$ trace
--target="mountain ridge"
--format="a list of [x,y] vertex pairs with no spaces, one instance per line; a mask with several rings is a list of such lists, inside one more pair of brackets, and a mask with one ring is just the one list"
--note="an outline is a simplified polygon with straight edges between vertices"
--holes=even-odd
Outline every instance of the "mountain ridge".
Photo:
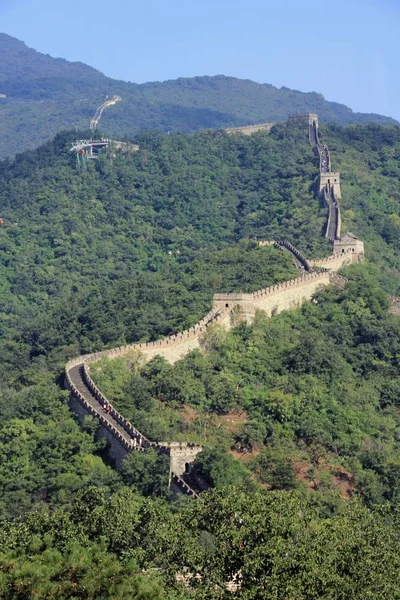
[[164,132],[177,131],[188,133],[207,128],[217,129],[286,119],[290,112],[303,112],[311,109],[319,113],[321,122],[335,122],[342,125],[367,123],[372,121],[382,124],[396,124],[396,119],[375,114],[356,113],[343,104],[328,101],[318,92],[302,92],[285,87],[277,88],[273,85],[224,75],[200,76],[140,84],[112,79],[100,71],[81,62],[70,62],[62,58],[54,58],[30,48],[23,42],[0,32],[0,93],[7,96],[0,100],[0,159],[27,149],[33,149],[62,129],[87,127],[97,108],[107,96],[120,95],[123,101],[104,115],[102,123],[108,134],[116,136],[131,135],[142,129],[159,129]]

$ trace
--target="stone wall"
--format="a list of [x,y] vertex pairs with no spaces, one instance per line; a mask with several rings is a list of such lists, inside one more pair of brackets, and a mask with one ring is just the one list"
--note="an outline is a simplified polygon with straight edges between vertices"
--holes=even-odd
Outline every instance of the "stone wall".
[[208,315],[192,328],[181,333],[170,336],[154,342],[141,343],[128,345],[109,350],[99,352],[83,357],[86,363],[96,362],[102,358],[106,357],[111,358],[118,358],[133,353],[138,353],[147,361],[155,356],[160,355],[170,362],[173,363],[186,355],[189,351],[199,347],[199,339],[206,330],[208,325],[214,323],[230,327],[230,321],[231,317],[230,312],[219,308],[213,309]]
[[[129,451],[114,435],[110,430],[100,423],[96,431],[96,439],[106,439],[108,443],[108,454],[114,463],[116,468],[120,468],[122,461],[127,455]],[[93,416],[72,393],[69,400],[69,406],[72,412],[77,416],[79,421],[82,425],[86,416]]]
[[284,283],[274,285],[251,294],[215,294],[213,304],[215,309],[226,310],[232,310],[236,307],[239,307],[241,313],[246,320],[250,321],[254,318],[256,310],[262,310],[266,312],[267,316],[295,308],[305,301],[311,299],[320,286],[328,285],[331,281],[329,272],[325,271],[310,273]]
[[346,254],[339,253],[335,253],[327,258],[314,260],[310,260],[309,263],[311,266],[324,268],[330,271],[336,271],[340,269],[344,266],[350,264],[354,262],[358,262],[358,257],[351,253],[344,253]]
[[275,244],[278,249],[283,249],[291,253],[295,260],[296,265],[308,272],[312,270],[308,260],[306,258],[299,250],[286,240],[278,240]]
[[329,274],[325,272],[321,273],[314,273],[310,276],[306,276],[296,283],[286,289],[267,295],[261,295],[255,299],[253,304],[254,314],[256,310],[263,310],[270,318],[273,314],[277,314],[285,310],[292,310],[300,306],[304,301],[309,300],[313,297],[317,290],[330,283]]
[[315,122],[315,125],[318,129],[318,115],[317,113],[309,112],[302,113],[298,112],[299,113],[293,113],[288,116],[288,121],[297,120],[301,120],[306,121],[309,125],[313,125]]
[[[81,364],[83,356],[69,362],[66,368],[66,386],[71,392],[69,403],[70,408],[77,416],[82,424],[86,416],[94,416],[99,422],[99,426],[96,432],[96,439],[106,439],[108,443],[108,454],[113,460],[116,467],[120,468],[123,459],[132,451],[144,451],[150,447],[170,457],[170,467],[169,480],[174,482],[177,489],[184,493],[193,496],[198,496],[181,477],[186,473],[188,465],[192,463],[196,455],[203,450],[201,445],[182,442],[151,442],[136,429],[132,425],[128,420],[116,411],[112,404],[102,393],[90,377],[88,365],[83,361],[83,380],[90,391],[97,400],[96,406],[91,405],[85,395],[80,393],[71,378],[71,369]],[[108,413],[102,411],[106,403],[112,408]],[[131,443],[135,438],[135,446]]]
[[336,172],[331,172],[327,173],[321,173],[319,181],[319,191],[321,194],[328,184],[333,188],[334,194],[337,199],[341,199],[340,173]]
[[230,134],[238,134],[251,135],[259,131],[265,131],[269,132],[276,123],[269,122],[271,123],[264,123],[258,124],[239,127],[227,128],[225,130],[226,133]]
[[[174,474],[178,476],[184,475],[188,470],[189,465],[193,463],[197,454],[202,451],[202,447],[198,445],[194,444],[176,442],[172,442],[165,445],[167,447],[170,458],[170,477]],[[164,446],[160,442],[159,447]]]
[[[110,446],[110,454],[118,466],[126,453],[135,450],[144,451],[151,446],[170,456],[170,485],[192,496],[198,496],[182,478],[188,466],[202,449],[199,445],[186,443],[151,441],[144,436],[126,419],[117,411],[97,387],[90,375],[90,364],[105,357],[116,358],[136,353],[146,361],[159,354],[172,363],[182,358],[190,351],[199,347],[199,340],[210,324],[216,323],[229,329],[233,323],[233,317],[239,313],[245,320],[252,321],[257,310],[263,310],[269,317],[284,310],[290,310],[299,306],[306,300],[310,300],[320,287],[332,283],[341,287],[345,286],[346,280],[334,272],[345,264],[359,259],[358,254],[343,252],[318,261],[308,261],[290,243],[280,242],[280,247],[284,247],[290,251],[303,268],[310,268],[315,265],[325,269],[304,274],[290,281],[268,287],[251,294],[214,294],[213,309],[200,322],[190,329],[155,342],[132,344],[79,357],[69,362],[66,367],[66,385],[71,391],[70,407],[82,421],[85,415],[91,415],[99,420],[98,436],[106,438]],[[313,113],[291,115],[292,119],[307,119],[309,124],[310,142],[319,153],[318,128],[318,116]],[[249,135],[257,131],[271,129],[272,123],[227,129],[228,133],[243,133]],[[340,177],[338,173],[321,174],[321,178],[326,177],[332,178],[331,185],[335,186],[335,196],[340,198]],[[393,299],[392,306],[400,312],[400,299]],[[271,245],[277,242],[259,242],[260,245]],[[104,408],[108,404],[112,409],[106,414]]]
[[344,236],[339,239],[334,241],[334,252],[337,253],[348,254],[352,253],[358,256],[364,256],[364,243],[355,236],[348,231]]

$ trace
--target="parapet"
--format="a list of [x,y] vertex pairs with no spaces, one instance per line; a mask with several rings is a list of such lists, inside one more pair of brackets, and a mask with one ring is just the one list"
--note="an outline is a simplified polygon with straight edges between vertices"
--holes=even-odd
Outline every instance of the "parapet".
[[262,123],[240,127],[226,128],[225,132],[229,134],[238,134],[251,135],[259,131],[265,131],[269,132],[275,124],[273,121],[268,123]]
[[344,266],[353,263],[354,255],[350,253],[343,254],[338,252],[328,257],[318,260],[310,260],[309,262],[310,266],[323,268],[330,271],[334,271],[338,270]]
[[269,246],[274,246],[276,242],[272,240],[260,240],[259,239],[258,244],[260,247]]

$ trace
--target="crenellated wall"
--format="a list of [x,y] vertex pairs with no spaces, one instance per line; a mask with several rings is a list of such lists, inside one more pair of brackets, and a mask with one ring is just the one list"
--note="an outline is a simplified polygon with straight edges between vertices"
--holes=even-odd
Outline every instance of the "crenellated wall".
[[308,117],[309,129],[309,137],[310,143],[315,153],[319,158],[319,193],[323,198],[328,211],[328,215],[325,236],[332,243],[336,240],[340,239],[341,223],[340,206],[338,201],[341,199],[340,173],[332,171],[331,164],[331,158],[328,146],[320,143],[318,132],[318,122],[311,115]]
[[226,128],[225,131],[228,134],[238,134],[251,135],[259,131],[265,131],[269,132],[276,123],[272,122],[267,123],[263,123],[245,126],[237,127]]
[[352,263],[358,262],[359,256],[350,252],[344,254],[340,253],[336,253],[324,259],[310,260],[309,264],[314,267],[318,267],[330,270],[331,271],[336,271],[340,269],[344,266],[348,265]]
[[[144,436],[126,419],[113,407],[111,402],[102,394],[90,376],[89,368],[86,362],[94,355],[88,355],[72,360],[67,364],[65,385],[71,392],[69,403],[71,409],[82,423],[86,415],[94,416],[99,422],[99,426],[95,436],[99,439],[104,438],[109,442],[108,454],[114,461],[116,468],[120,467],[122,461],[129,452],[136,451],[143,451],[151,447],[163,454],[170,456],[170,470],[169,479],[175,483],[175,487],[186,494],[197,497],[197,493],[182,479],[187,469],[187,465],[194,461],[194,457],[203,449],[200,445],[182,442],[151,442]],[[104,409],[108,404],[110,408],[109,413]]]
[[213,323],[229,327],[231,316],[229,311],[213,308],[204,319],[203,319],[193,327],[181,333],[175,334],[157,341],[132,344],[119,347],[110,350],[106,350],[88,355],[85,361],[87,365],[104,357],[113,358],[119,358],[125,355],[136,352],[142,356],[144,360],[150,360],[155,356],[160,355],[170,362],[173,363],[183,357],[190,351],[199,347],[199,339],[209,325]]
[[[291,244],[285,241],[273,242],[260,241],[259,245],[273,245],[291,252],[298,266],[307,272],[293,280],[271,286],[250,294],[238,293],[214,294],[213,309],[198,323],[190,329],[155,342],[132,344],[79,357],[70,361],[66,366],[66,386],[71,392],[70,406],[81,421],[87,414],[94,417],[99,421],[98,437],[106,438],[109,443],[110,455],[118,466],[129,451],[143,451],[153,448],[170,456],[170,487],[197,498],[197,493],[184,481],[184,476],[196,456],[203,448],[199,445],[181,442],[162,442],[150,441],[117,411],[96,385],[90,374],[90,364],[106,357],[115,359],[136,352],[145,362],[159,354],[172,363],[182,358],[190,351],[199,347],[199,340],[211,324],[217,324],[229,329],[239,316],[251,322],[257,310],[263,310],[269,317],[284,310],[290,310],[299,306],[306,300],[310,300],[320,288],[330,283],[342,287],[346,286],[346,280],[335,272],[344,265],[359,260],[364,251],[362,242],[350,233],[336,242],[339,252],[325,259],[309,261]],[[332,183],[333,202],[340,196],[340,175],[330,171],[330,158],[327,146],[321,146],[318,137],[318,116],[314,113],[292,115],[290,119],[308,119],[310,144],[320,157],[320,186],[326,175],[337,180]],[[227,133],[239,133],[250,134],[260,130],[270,130],[273,123],[227,129]],[[400,299],[391,299],[392,305],[400,314]],[[340,209],[337,203],[337,209],[340,230]],[[311,272],[313,266],[321,268]]]
[[263,310],[269,317],[280,312],[293,309],[301,305],[304,301],[312,298],[315,293],[321,286],[328,285],[331,281],[329,272],[324,270],[306,274],[293,280],[268,287],[251,294],[215,294],[213,304],[216,309],[232,309],[239,307],[240,313],[246,320],[251,321],[254,317],[257,310]]
[[275,244],[277,248],[285,250],[291,253],[295,260],[297,266],[303,269],[308,272],[312,271],[309,261],[306,258],[299,250],[286,240],[278,240]]
[[266,240],[259,240],[258,243],[259,247],[273,246],[282,251],[286,251],[291,254],[295,262],[298,267],[303,269],[308,272],[312,270],[310,263],[302,253],[289,242],[285,240],[272,241]]

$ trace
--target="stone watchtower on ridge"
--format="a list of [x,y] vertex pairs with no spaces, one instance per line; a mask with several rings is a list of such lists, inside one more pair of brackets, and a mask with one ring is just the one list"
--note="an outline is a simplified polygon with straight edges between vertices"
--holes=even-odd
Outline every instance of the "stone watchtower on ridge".
[[351,254],[353,262],[361,261],[364,254],[364,243],[351,232],[348,232],[339,239],[334,241],[334,245],[333,250],[334,254],[338,253],[343,254]]
[[309,125],[311,125],[315,124],[317,128],[317,130],[319,126],[318,115],[317,113],[309,112],[308,115]]
[[325,173],[321,173],[319,180],[319,191],[321,194],[328,184],[333,190],[335,198],[341,199],[340,175],[340,173],[336,172],[329,172]]

